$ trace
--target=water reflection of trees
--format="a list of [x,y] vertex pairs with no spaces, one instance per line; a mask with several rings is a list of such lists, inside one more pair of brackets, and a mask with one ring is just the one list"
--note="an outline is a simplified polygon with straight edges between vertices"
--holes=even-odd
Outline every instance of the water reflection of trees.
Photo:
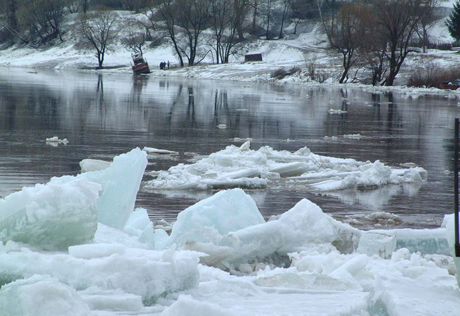
[[5,129],[21,128],[31,130],[41,130],[47,128],[54,130],[58,130],[61,123],[59,119],[60,113],[59,103],[63,101],[61,95],[52,91],[45,87],[39,85],[33,86],[26,86],[19,84],[0,83],[0,88],[0,102],[1,106],[6,108],[6,111],[2,109],[3,114],[2,125],[5,124]]

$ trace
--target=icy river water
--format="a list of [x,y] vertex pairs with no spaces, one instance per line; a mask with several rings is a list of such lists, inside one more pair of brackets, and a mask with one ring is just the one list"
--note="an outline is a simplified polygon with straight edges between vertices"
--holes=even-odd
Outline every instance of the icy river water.
[[[453,136],[454,118],[460,116],[459,99],[445,95],[416,96],[406,92],[376,92],[373,88],[329,87],[325,85],[313,87],[298,85],[281,85],[142,77],[136,78],[128,74],[104,74],[0,69],[0,198],[27,186],[47,182],[52,176],[73,175],[80,171],[79,162],[86,158],[109,160],[136,147],[152,147],[180,152],[178,156],[163,156],[149,160],[148,171],[165,170],[180,163],[189,163],[198,156],[210,154],[231,145],[242,145],[241,139],[251,138],[252,150],[267,145],[277,150],[295,151],[307,145],[315,154],[366,161],[378,160],[390,166],[405,166],[409,163],[425,168],[428,172],[428,181],[422,184],[393,185],[374,190],[362,191],[351,190],[319,194],[300,188],[296,189],[270,186],[267,190],[246,191],[253,197],[264,217],[285,212],[302,198],[307,198],[318,204],[325,212],[341,220],[378,212],[387,212],[399,215],[404,222],[398,227],[439,227],[444,214],[453,212]],[[214,193],[210,192],[164,191],[148,191],[144,189],[138,195],[137,206],[146,208],[152,218],[174,221],[179,211]],[[44,139],[53,136],[69,139],[68,145],[50,146]],[[341,114],[329,113],[330,109],[347,111]]]

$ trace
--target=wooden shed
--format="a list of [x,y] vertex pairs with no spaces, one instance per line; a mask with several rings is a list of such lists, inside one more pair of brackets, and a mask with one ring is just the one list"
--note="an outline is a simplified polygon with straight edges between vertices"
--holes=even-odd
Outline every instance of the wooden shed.
[[260,53],[256,53],[258,54],[246,54],[245,57],[245,62],[256,61],[262,61],[262,54]]

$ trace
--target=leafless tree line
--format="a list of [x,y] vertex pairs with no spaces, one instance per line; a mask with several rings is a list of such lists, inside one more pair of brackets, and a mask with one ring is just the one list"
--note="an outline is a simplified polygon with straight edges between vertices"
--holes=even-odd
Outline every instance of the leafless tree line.
[[372,75],[372,84],[378,84],[392,86],[408,54],[414,50],[413,43],[420,38],[425,48],[427,44],[427,30],[434,19],[435,8],[439,5],[437,0],[371,0],[369,1],[358,1],[341,6],[333,15],[323,16],[323,25],[329,40],[331,47],[335,49],[341,54],[343,71],[338,82],[343,83],[348,79],[350,69],[359,62],[363,62],[370,68]]
[[408,54],[413,50],[411,45],[415,39],[421,39],[423,46],[427,44],[427,30],[432,22],[439,0],[358,0],[352,1],[324,0],[0,0],[0,43],[6,39],[36,46],[63,39],[62,27],[65,16],[70,13],[79,13],[76,25],[83,43],[94,50],[100,67],[102,67],[105,53],[117,38],[118,31],[115,27],[118,17],[111,9],[124,9],[143,13],[143,19],[127,20],[122,23],[126,34],[122,40],[126,47],[136,52],[142,52],[144,45],[167,38],[173,47],[181,66],[198,64],[207,55],[212,54],[215,63],[227,63],[237,43],[244,40],[246,34],[251,33],[268,39],[283,38],[286,20],[294,22],[294,35],[300,22],[313,18],[320,18],[331,47],[341,54],[343,71],[338,80],[342,83],[348,81],[350,69],[358,64],[365,64],[371,71],[373,84],[393,85],[395,79]]

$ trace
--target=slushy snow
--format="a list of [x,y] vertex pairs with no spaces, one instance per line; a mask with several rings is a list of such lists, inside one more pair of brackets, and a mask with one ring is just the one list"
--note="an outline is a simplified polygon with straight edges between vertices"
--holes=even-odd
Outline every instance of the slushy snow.
[[[14,193],[0,201],[0,314],[19,316],[47,316],[192,315],[238,316],[249,315],[287,315],[410,316],[457,315],[460,310],[460,294],[458,272],[460,261],[452,256],[454,219],[448,215],[440,228],[429,230],[402,229],[362,231],[334,219],[311,201],[304,199],[278,217],[265,222],[252,198],[241,189],[224,190],[184,210],[173,225],[171,235],[164,230],[153,226],[145,209],[134,209],[134,203],[147,162],[145,150],[136,149],[114,159],[105,169],[83,173],[74,177],[66,176]],[[227,185],[229,179],[250,183],[255,176],[266,183],[284,177],[297,177],[315,184],[322,183],[330,188],[343,180],[368,185],[421,181],[427,177],[422,168],[395,170],[378,162],[372,163],[314,155],[305,148],[296,153],[279,152],[265,146],[260,151],[251,151],[247,142],[241,147],[232,146],[193,165],[174,167],[160,178],[170,185],[202,186],[205,179],[218,179]]]

